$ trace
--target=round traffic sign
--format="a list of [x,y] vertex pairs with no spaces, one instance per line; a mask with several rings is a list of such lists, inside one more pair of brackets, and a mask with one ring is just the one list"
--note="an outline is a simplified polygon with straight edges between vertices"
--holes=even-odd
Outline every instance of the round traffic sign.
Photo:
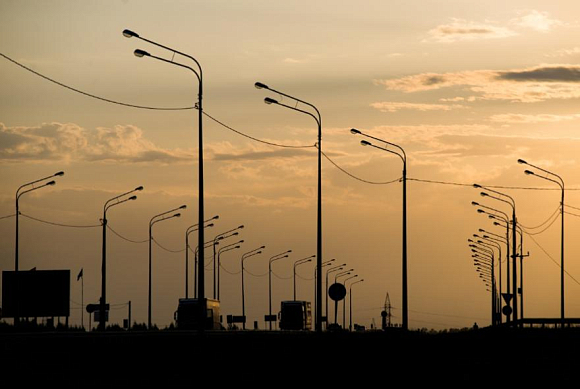
[[328,293],[331,299],[335,301],[339,301],[343,299],[346,295],[346,289],[344,285],[339,283],[333,283],[329,288]]

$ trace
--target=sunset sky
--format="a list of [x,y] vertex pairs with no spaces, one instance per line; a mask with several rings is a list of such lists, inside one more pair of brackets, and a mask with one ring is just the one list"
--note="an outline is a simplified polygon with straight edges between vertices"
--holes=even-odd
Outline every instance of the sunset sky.
[[[558,174],[566,181],[566,282],[566,317],[580,317],[580,178],[577,161],[580,150],[580,4],[576,1],[407,0],[346,2],[330,1],[4,1],[0,2],[0,53],[46,76],[87,93],[130,104],[157,107],[189,107],[197,101],[197,79],[189,72],[151,58],[135,58],[135,48],[171,60],[172,54],[141,41],[122,37],[125,28],[194,56],[204,69],[204,112],[249,136],[284,145],[314,145],[318,131],[312,118],[278,106],[263,104],[264,97],[281,98],[277,94],[253,88],[257,80],[314,104],[322,114],[322,149],[333,162],[357,177],[372,182],[393,181],[401,177],[401,161],[394,155],[360,145],[361,138],[349,133],[352,127],[402,146],[408,154],[408,178],[408,204],[409,328],[457,328],[490,324],[490,296],[474,268],[467,240],[481,228],[499,234],[506,232],[475,211],[472,200],[509,213],[508,205],[481,197],[471,183],[535,189],[499,189],[515,198],[518,220],[529,235],[524,236],[524,284],[526,317],[560,317],[560,219],[549,219],[559,207],[560,193],[556,184],[526,175],[518,157]],[[98,226],[106,200],[143,184],[137,200],[109,210],[109,225],[122,236],[135,241],[147,240],[150,217],[187,203],[181,218],[155,224],[154,236],[168,251],[153,245],[153,321],[162,327],[170,324],[179,298],[184,296],[185,229],[197,221],[197,110],[167,111],[136,109],[96,100],[51,83],[0,56],[0,217],[14,214],[14,195],[19,185],[64,170],[56,185],[21,197],[21,214],[51,222],[79,226]],[[316,253],[316,148],[276,148],[238,135],[205,116],[204,121],[205,217],[221,216],[206,238],[244,224],[242,248],[222,255],[222,314],[241,315],[240,256],[264,244],[264,253],[246,260],[246,311],[249,327],[255,319],[263,329],[268,307],[268,258],[291,248],[292,256],[274,263],[274,306],[278,311],[280,299],[292,299],[292,262]],[[323,158],[323,259],[347,264],[363,282],[353,286],[353,316],[356,324],[379,325],[386,294],[390,294],[395,323],[401,323],[401,251],[402,183],[372,184],[354,180]],[[20,217],[20,269],[71,269],[71,324],[80,324],[81,287],[75,276],[84,268],[84,303],[96,303],[100,295],[101,227],[60,227]],[[126,314],[125,302],[132,301],[132,321],[147,322],[147,243],[130,243],[108,232],[108,302],[114,305],[110,322],[121,323]],[[14,270],[14,217],[0,218],[0,270]],[[314,264],[299,266],[298,298],[313,301]],[[206,272],[207,294],[212,295],[211,271]],[[425,180],[467,185],[435,184]]]

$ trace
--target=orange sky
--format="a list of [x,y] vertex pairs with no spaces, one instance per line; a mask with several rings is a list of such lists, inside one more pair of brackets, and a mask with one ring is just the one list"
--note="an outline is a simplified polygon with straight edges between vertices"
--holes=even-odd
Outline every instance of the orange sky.
[[[322,114],[324,152],[336,163],[358,177],[372,181],[390,181],[401,177],[401,162],[394,156],[361,146],[349,131],[352,126],[404,147],[409,157],[408,176],[415,179],[523,187],[555,187],[546,181],[524,175],[518,157],[562,175],[567,185],[566,204],[580,208],[577,159],[579,112],[580,51],[577,1],[500,1],[363,1],[359,7],[329,1],[280,3],[261,1],[228,2],[150,1],[70,2],[3,1],[0,5],[0,52],[39,72],[78,89],[113,100],[156,107],[193,106],[197,91],[196,80],[189,73],[149,58],[137,59],[131,54],[136,47],[172,59],[157,48],[121,35],[125,28],[195,56],[204,67],[204,107],[207,114],[253,137],[285,145],[314,145],[316,125],[309,117],[261,102],[265,96],[280,97],[252,87],[256,80],[315,104]],[[189,205],[182,218],[156,225],[155,238],[170,251],[183,250],[185,228],[197,221],[197,117],[194,111],[148,111],[114,105],[83,96],[43,80],[0,57],[0,179],[0,216],[14,214],[14,192],[22,184],[63,169],[66,173],[55,186],[22,197],[21,213],[57,223],[98,226],[105,200],[142,184],[145,188],[137,201],[115,208],[108,217],[111,228],[134,241],[147,239],[149,218],[181,204]],[[222,314],[241,314],[240,274],[240,255],[264,244],[265,253],[248,261],[246,288],[248,320],[262,323],[268,307],[266,266],[269,257],[292,248],[292,257],[275,264],[274,302],[292,298],[292,261],[316,253],[316,150],[275,148],[240,136],[205,117],[204,122],[206,216],[221,215],[210,237],[244,223],[244,248],[224,255],[222,279]],[[469,187],[408,181],[409,242],[409,327],[447,328],[489,324],[490,296],[474,270],[466,240],[480,228],[501,232],[471,206],[473,200],[509,211],[503,204],[481,198],[478,191]],[[378,324],[386,293],[390,294],[397,324],[401,319],[401,184],[375,185],[356,181],[323,159],[323,258],[345,262],[365,281],[354,286],[354,321],[365,325]],[[84,267],[86,302],[96,302],[100,293],[100,228],[67,228],[48,225],[22,217],[20,268],[69,269],[74,276]],[[544,232],[525,237],[525,314],[529,317],[559,317],[560,227],[558,220]],[[109,297],[111,305],[132,301],[134,321],[147,321],[147,243],[129,243],[109,233]],[[154,245],[154,322],[168,326],[184,289],[184,252],[168,252]],[[519,220],[531,235],[558,208],[559,191],[505,189],[516,201]],[[566,277],[566,316],[580,318],[580,274],[578,234],[580,210],[569,208],[566,217],[566,269],[573,278]],[[0,219],[0,270],[14,270],[14,218]],[[310,264],[299,267],[298,297],[312,300],[314,268]],[[72,323],[80,323],[80,284],[71,279]],[[111,314],[112,322],[121,322],[127,312],[121,304]]]

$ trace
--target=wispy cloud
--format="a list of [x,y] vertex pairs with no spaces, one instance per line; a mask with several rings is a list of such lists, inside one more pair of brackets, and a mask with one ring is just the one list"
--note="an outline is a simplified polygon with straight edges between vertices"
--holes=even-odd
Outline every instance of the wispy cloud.
[[510,23],[517,26],[532,29],[536,31],[542,32],[546,32],[550,31],[553,27],[565,25],[562,21],[555,19],[551,19],[548,12],[543,12],[535,10],[527,10],[525,11],[519,11],[519,16],[511,20]]
[[450,105],[438,104],[422,104],[418,103],[396,102],[377,102],[371,104],[371,107],[375,108],[383,112],[395,112],[406,109],[407,110],[430,111],[449,111],[455,109],[468,108],[463,105],[454,104]]
[[499,115],[494,115],[489,118],[490,121],[499,123],[518,124],[520,123],[527,124],[539,123],[567,121],[580,119],[580,114],[561,115],[545,114],[532,115],[518,114],[497,114]]
[[150,162],[165,163],[188,162],[192,161],[192,153],[182,150],[168,150],[156,146],[150,141],[144,138],[142,130],[134,126],[128,125],[119,125],[112,128],[98,128],[94,130],[87,130],[75,124],[65,124],[53,122],[34,127],[8,127],[0,122],[0,160],[10,161],[23,160],[39,161],[46,160],[54,160],[69,161],[76,160],[110,162]]
[[477,95],[467,97],[468,102],[478,99],[489,100],[507,100],[517,102],[537,102],[552,99],[580,98],[580,89],[575,86],[580,80],[580,65],[560,64],[551,64],[522,69],[515,69],[503,71],[485,70],[457,72],[453,73],[424,73],[395,79],[375,80],[375,84],[384,85],[387,89],[405,92],[412,92],[432,90],[456,86],[466,87]]
[[575,48],[564,49],[558,50],[551,54],[547,54],[544,56],[549,57],[560,57],[571,56],[580,55],[580,47],[573,47]]
[[484,23],[455,18],[449,23],[440,25],[432,29],[428,32],[429,38],[424,41],[432,41],[442,43],[448,43],[460,41],[469,41],[485,39],[494,39],[507,37],[517,35],[517,33],[509,29],[490,22],[484,22]]
[[283,59],[283,61],[281,62],[292,64],[302,64],[310,62],[309,59],[301,59],[286,57],[288,58]]

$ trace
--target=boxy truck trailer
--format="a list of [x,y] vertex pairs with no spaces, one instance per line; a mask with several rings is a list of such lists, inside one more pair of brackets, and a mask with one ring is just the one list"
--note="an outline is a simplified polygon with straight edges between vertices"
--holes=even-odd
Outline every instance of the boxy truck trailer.
[[[211,330],[219,330],[223,328],[220,322],[220,304],[219,300],[208,299],[200,300],[196,298],[180,298],[177,310],[174,314],[177,329],[194,330],[200,329]],[[205,301],[205,320],[202,327],[199,322],[199,313],[202,308],[200,304]]]
[[280,325],[280,329],[285,330],[312,330],[312,319],[311,302],[307,301],[281,301],[281,310],[279,314]]

